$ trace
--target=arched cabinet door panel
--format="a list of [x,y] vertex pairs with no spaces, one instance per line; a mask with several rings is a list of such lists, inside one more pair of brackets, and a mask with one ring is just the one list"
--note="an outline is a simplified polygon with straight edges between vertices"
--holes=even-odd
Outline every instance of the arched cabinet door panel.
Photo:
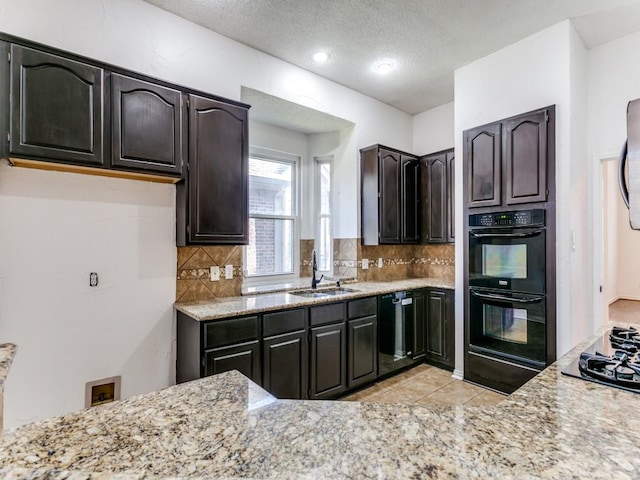
[[505,122],[505,165],[506,173],[505,190],[506,196],[504,202],[508,205],[535,202],[543,202],[547,200],[547,130],[548,114],[546,110],[541,110],[525,116],[516,117]]
[[16,156],[90,166],[102,166],[104,162],[104,128],[102,103],[104,72],[101,68],[18,45],[11,45],[10,68],[10,95],[11,99],[9,152]]
[[465,131],[464,145],[465,149],[465,159],[467,168],[468,207],[478,207],[495,206],[501,204],[501,122],[487,126]]
[[189,216],[188,235],[190,243],[248,244],[248,110],[242,107],[194,95],[189,95],[189,172],[188,176],[189,194]]
[[186,111],[183,107],[181,91],[116,74],[111,75],[112,132],[111,141],[112,154],[111,165],[115,168],[131,169],[154,173],[182,176],[184,130]]

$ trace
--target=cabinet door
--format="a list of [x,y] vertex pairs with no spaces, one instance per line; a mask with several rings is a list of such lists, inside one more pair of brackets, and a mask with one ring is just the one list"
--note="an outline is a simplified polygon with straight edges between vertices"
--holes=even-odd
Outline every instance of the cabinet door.
[[311,329],[310,389],[310,399],[324,399],[336,397],[346,389],[346,324],[344,322],[336,324]]
[[455,243],[455,159],[454,150],[450,150],[446,154],[447,196],[446,194],[447,204],[446,222],[447,226],[447,242],[451,243]]
[[132,169],[177,176],[182,176],[183,124],[183,118],[182,95],[180,91],[112,73],[111,80],[112,123],[111,138],[111,165],[116,168]]
[[422,219],[423,217],[423,243],[443,243],[448,241],[447,236],[447,171],[446,153],[442,152],[434,155],[427,156],[423,161],[423,171],[422,175],[425,188],[425,202],[423,202]]
[[464,138],[465,159],[467,170],[468,198],[468,208],[500,205],[501,201],[501,123],[494,124],[465,131]]
[[375,314],[371,316],[348,321],[348,387],[351,388],[374,381],[377,376],[377,318]]
[[419,211],[420,190],[419,185],[420,177],[419,173],[420,167],[419,161],[415,158],[401,155],[401,195],[400,197],[402,205],[401,220],[401,229],[402,233],[401,238],[401,243],[418,243],[420,238]]
[[237,370],[256,383],[261,385],[261,377],[259,341],[255,341],[205,351],[204,376],[213,375],[232,370]]
[[400,204],[399,200],[400,196],[400,177],[401,163],[400,154],[382,149],[379,149],[379,242],[389,244],[398,244],[401,240],[400,232],[401,224]]
[[505,153],[505,188],[506,196],[505,201],[507,205],[546,201],[547,193],[546,171],[547,163],[547,129],[548,115],[546,109],[530,114],[516,117],[505,121],[504,131]]
[[424,358],[426,354],[425,337],[425,322],[426,304],[424,291],[415,291],[413,298],[414,307],[413,312],[413,330],[414,334],[413,355],[413,360],[419,360]]
[[307,334],[305,330],[297,332],[264,339],[263,350],[263,363],[264,367],[263,378],[263,387],[277,398],[294,399],[302,399],[307,397],[308,369]]
[[190,243],[203,244],[248,244],[248,109],[211,99],[190,95],[189,126],[189,215],[188,236]]
[[102,69],[65,58],[16,45],[11,45],[10,114],[10,155],[21,156],[91,166],[102,166],[104,161],[103,150],[103,111],[102,102],[104,73]]
[[452,293],[444,291],[433,290],[428,292],[426,327],[426,354],[428,359],[448,367],[453,368],[454,362],[453,344],[454,340],[453,297]]

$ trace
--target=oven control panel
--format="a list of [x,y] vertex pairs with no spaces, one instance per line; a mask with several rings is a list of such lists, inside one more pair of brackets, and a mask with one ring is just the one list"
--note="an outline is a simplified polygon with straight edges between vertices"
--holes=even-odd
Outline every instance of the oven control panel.
[[496,212],[480,214],[473,214],[469,216],[469,227],[515,227],[539,225],[544,225],[545,211],[542,209],[527,210],[502,212]]

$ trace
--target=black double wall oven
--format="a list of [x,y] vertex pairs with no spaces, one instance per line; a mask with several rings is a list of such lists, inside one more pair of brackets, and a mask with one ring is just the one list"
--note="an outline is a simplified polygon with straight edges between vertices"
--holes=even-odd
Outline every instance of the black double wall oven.
[[469,216],[468,259],[468,290],[469,312],[468,335],[468,355],[473,359],[468,366],[468,376],[470,380],[504,391],[512,390],[509,384],[522,383],[544,368],[546,357],[546,239],[545,210],[541,209],[473,214]]

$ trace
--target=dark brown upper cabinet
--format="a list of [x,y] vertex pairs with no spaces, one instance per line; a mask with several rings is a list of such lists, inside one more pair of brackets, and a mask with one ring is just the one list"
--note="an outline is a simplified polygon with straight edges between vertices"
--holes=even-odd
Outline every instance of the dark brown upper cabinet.
[[374,145],[361,150],[361,201],[362,241],[364,245],[419,243],[419,163],[416,156],[378,145]]
[[418,243],[420,239],[419,209],[420,205],[420,164],[418,158],[401,155],[401,208],[402,222],[401,243]]
[[116,74],[111,74],[112,148],[111,163],[113,167],[182,176],[184,130],[186,126],[186,106],[183,107],[182,94],[179,90]]
[[447,218],[447,238],[449,243],[455,243],[455,151],[452,149],[446,153],[447,171],[447,185],[448,189],[447,196],[447,205],[448,209]]
[[503,127],[505,132],[504,141],[506,179],[505,184],[505,203],[509,205],[534,202],[545,202],[547,197],[547,184],[546,180],[547,164],[547,128],[548,114],[546,109],[506,120]]
[[239,245],[248,243],[248,107],[194,95],[189,95],[189,164],[186,182],[177,185],[177,226],[178,245],[197,244],[232,244]]
[[475,207],[496,206],[501,204],[501,123],[497,123],[469,130],[464,132],[464,144],[467,169],[468,207]]
[[454,157],[453,148],[421,157],[421,179],[423,196],[422,209],[422,243],[446,243],[454,241],[454,197],[453,183],[454,179]]
[[549,155],[552,155],[554,146],[553,133],[549,131],[550,120],[555,115],[555,108],[551,106],[487,125],[464,131],[464,152],[467,187],[467,204],[468,208],[483,207],[502,207],[527,203],[546,202],[549,196],[548,181]]
[[10,130],[9,155],[45,161],[51,161],[100,167],[104,164],[103,137],[103,86],[104,72],[101,68],[23,46],[13,44],[10,48]]

